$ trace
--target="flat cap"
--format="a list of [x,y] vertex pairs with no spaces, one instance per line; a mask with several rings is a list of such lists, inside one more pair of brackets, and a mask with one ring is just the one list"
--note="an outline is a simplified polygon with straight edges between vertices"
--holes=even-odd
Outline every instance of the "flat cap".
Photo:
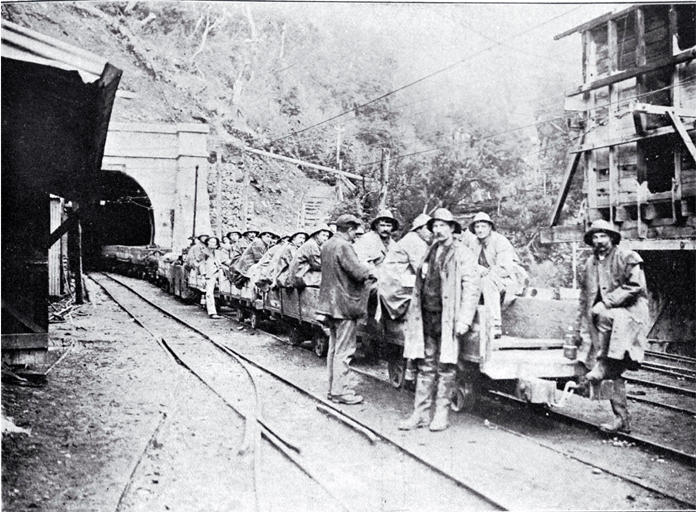
[[355,216],[351,214],[343,214],[336,219],[335,223],[337,227],[342,228],[348,227],[352,225],[357,227],[357,226],[361,225],[361,221]]

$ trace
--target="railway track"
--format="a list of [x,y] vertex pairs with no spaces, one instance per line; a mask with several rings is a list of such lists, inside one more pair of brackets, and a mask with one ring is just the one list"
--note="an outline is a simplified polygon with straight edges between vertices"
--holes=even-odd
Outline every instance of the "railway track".
[[[414,464],[420,466],[420,471],[426,469],[433,474],[429,477],[441,480],[437,485],[447,489],[448,499],[457,499],[473,508],[489,510],[508,510],[506,506],[493,497],[487,495],[461,479],[423,459],[393,438],[373,429],[354,418],[350,417],[333,404],[274,373],[241,354],[211,338],[201,331],[143,296],[120,280],[106,274],[91,276],[117,304],[157,339],[179,364],[183,364],[216,394],[223,396],[213,384],[185,361],[179,352],[183,349],[168,342],[167,337],[161,335],[158,330],[150,325],[151,321],[142,318],[145,304],[160,316],[165,315],[170,322],[175,321],[184,329],[195,334],[243,366],[250,366],[254,368],[255,378],[250,370],[246,370],[251,380],[259,379],[259,372],[263,374],[262,378],[276,380],[291,388],[293,392],[301,394],[304,400],[312,403],[316,414],[329,416],[340,421],[342,428],[349,428],[373,441],[378,439],[382,441],[379,456],[401,459],[401,465],[405,455]],[[301,448],[296,444],[277,432],[283,428],[271,428],[265,421],[261,420],[259,411],[264,402],[264,395],[260,394],[253,409],[258,414],[246,415],[247,425],[259,422],[260,434],[284,455],[339,503],[339,509],[348,510],[363,510],[364,508],[337,493],[322,472],[332,463],[325,461],[317,463],[316,459],[309,460],[302,455],[313,449]],[[129,306],[123,299],[119,299],[110,287],[112,282],[138,298],[142,305],[138,307]],[[242,411],[235,409],[239,414],[244,415]],[[228,406],[235,408],[226,400]],[[201,343],[197,343],[198,351]],[[247,426],[248,431],[254,430]]]
[[[611,466],[608,467],[594,464],[590,461],[570,455],[564,454],[567,458],[572,458],[590,467],[596,467],[606,473],[613,474],[633,484],[655,493],[664,495],[669,497],[681,506],[694,509],[694,505],[677,497],[662,489],[652,487],[639,480],[612,471]],[[334,410],[338,409],[332,404],[328,403],[315,394],[309,393],[278,375],[273,374],[274,378],[293,387],[318,404]],[[394,446],[398,446],[399,451],[405,449],[399,442],[390,435],[382,433],[377,429],[373,429],[349,416],[349,420],[355,421],[358,426],[364,428],[373,433],[381,439]],[[657,446],[654,442],[650,448],[659,453],[670,453],[670,457],[693,464],[693,458],[687,454],[680,454],[672,451],[671,453],[669,448]],[[132,291],[165,314],[172,315],[135,291]],[[252,359],[244,356],[240,356],[250,365],[260,369],[264,367],[256,364]],[[651,444],[649,440],[636,439],[630,442],[647,446]],[[546,447],[559,453],[564,453],[556,447],[541,443],[536,443],[543,447]],[[577,418],[565,418],[563,421],[581,425]],[[381,379],[384,387],[394,391],[388,381]],[[406,449],[404,453],[408,453],[409,457],[420,458],[410,450]],[[524,436],[525,435],[508,428],[507,431],[514,435]],[[467,483],[459,481],[459,486],[466,488]],[[595,428],[595,425],[590,424],[586,424],[584,428]],[[434,466],[426,461],[421,461],[430,467]],[[287,344],[287,340],[282,340],[284,344]],[[441,471],[440,468],[434,467],[434,469]],[[123,286],[128,286],[123,283],[119,283]],[[268,372],[264,368],[263,372]],[[271,336],[281,339],[273,335]]]

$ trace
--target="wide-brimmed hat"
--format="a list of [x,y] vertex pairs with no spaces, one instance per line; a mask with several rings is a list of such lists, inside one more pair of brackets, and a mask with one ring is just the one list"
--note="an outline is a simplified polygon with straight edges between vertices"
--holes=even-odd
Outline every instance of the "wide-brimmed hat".
[[461,224],[455,220],[453,215],[448,209],[444,208],[438,208],[433,214],[430,220],[429,220],[426,225],[431,232],[434,222],[438,220],[443,221],[450,223],[453,227],[454,233],[461,233],[462,229]]
[[233,229],[233,230],[227,232],[226,235],[227,236],[232,235],[230,234],[236,233],[240,235],[241,236],[243,234],[242,231],[241,231],[237,229]]
[[330,237],[334,234],[330,227],[325,223],[321,223],[314,226],[309,230],[310,234],[309,236],[312,237],[322,231],[326,231],[329,233]]
[[295,229],[297,230],[292,230],[288,231],[286,235],[289,240],[291,240],[296,236],[302,234],[309,238],[309,235],[306,230],[302,229]]
[[337,228],[344,228],[352,226],[359,226],[362,224],[359,218],[354,215],[350,214],[343,214],[338,217],[334,223]]
[[389,210],[381,210],[377,215],[372,221],[370,225],[371,229],[375,229],[376,224],[381,220],[389,220],[392,224],[392,231],[398,230],[399,226],[399,222],[392,214]]
[[254,233],[255,234],[258,236],[260,233],[258,229],[252,228],[250,228],[243,232],[243,236],[245,236],[250,233]]
[[263,236],[264,234],[268,234],[272,236],[277,239],[278,238],[280,238],[280,236],[274,229],[274,228],[267,227],[261,229],[259,235],[259,237]]
[[495,225],[488,214],[484,212],[478,212],[475,216],[469,225],[469,230],[473,233],[475,233],[474,227],[477,222],[486,222],[490,224],[493,231],[497,230],[496,229]]
[[206,239],[210,238],[210,235],[204,234],[200,234],[196,236],[197,239],[203,242],[205,242],[206,241],[202,239]]
[[427,225],[431,218],[429,215],[425,214],[420,214],[414,219],[411,230],[409,231],[415,231]]
[[618,245],[621,239],[621,234],[614,225],[607,221],[599,219],[593,222],[590,227],[584,235],[584,240],[586,244],[592,246],[592,237],[595,233],[602,232],[608,234],[612,239],[614,245]]

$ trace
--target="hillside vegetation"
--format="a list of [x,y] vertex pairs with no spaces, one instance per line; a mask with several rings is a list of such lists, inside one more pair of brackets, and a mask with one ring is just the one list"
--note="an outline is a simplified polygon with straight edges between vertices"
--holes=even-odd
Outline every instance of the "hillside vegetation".
[[[337,168],[337,147],[342,170],[376,179],[342,191],[343,203],[334,205],[334,212],[350,210],[368,220],[377,209],[380,154],[385,148],[391,155],[388,203],[406,226],[419,213],[443,206],[468,215],[482,208],[498,220],[499,229],[511,237],[532,271],[546,286],[567,283],[568,255],[561,249],[538,244],[539,229],[546,223],[562,173],[567,147],[573,136],[563,121],[527,126],[513,123],[491,92],[467,92],[468,102],[454,101],[442,110],[413,112],[398,94],[369,103],[404,84],[395,82],[404,64],[394,57],[392,42],[355,24],[320,23],[291,11],[283,4],[176,2],[132,2],[124,3],[23,3],[2,5],[3,18],[101,55],[124,71],[120,89],[132,93],[116,99],[112,119],[116,122],[201,122],[210,126],[211,171],[209,181],[213,227],[224,229],[244,222],[242,210],[246,200],[249,215],[288,229],[297,224],[299,205],[307,195],[329,196],[337,176],[243,154],[241,148],[245,145]],[[562,100],[538,104],[537,120],[544,120],[563,113]],[[549,76],[544,88],[554,97],[567,86],[562,77]],[[346,115],[307,130],[302,130],[342,113]],[[549,262],[561,263],[556,271]]]

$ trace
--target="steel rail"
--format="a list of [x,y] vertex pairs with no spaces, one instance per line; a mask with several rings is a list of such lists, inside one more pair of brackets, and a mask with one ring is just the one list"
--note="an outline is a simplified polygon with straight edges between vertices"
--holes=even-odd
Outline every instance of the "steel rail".
[[633,377],[624,375],[623,378],[628,383],[643,385],[643,386],[652,387],[669,391],[674,393],[696,397],[696,390],[689,389],[677,386],[670,385],[647,380],[637,377]]
[[[686,380],[692,380],[696,381],[696,375],[693,374],[694,370],[684,369],[656,363],[642,363],[641,367],[646,370],[671,376],[685,379]],[[683,373],[685,372],[693,372],[691,373]]]
[[667,409],[672,411],[686,414],[691,415],[696,415],[696,411],[679,407],[661,402],[656,401],[646,398],[627,394],[627,399],[638,402],[643,403],[649,404],[654,406]]
[[241,359],[285,384],[326,407],[333,410],[349,419],[367,431],[371,432],[414,460],[422,464],[435,472],[490,504],[497,509],[505,511],[511,508],[502,504],[494,498],[487,495],[482,491],[477,490],[473,485],[458,478],[434,464],[429,462],[402,445],[392,437],[369,426],[353,416],[338,408],[333,404],[263,366],[259,363],[227,346],[221,344],[214,340],[202,331],[180,318],[163,307],[156,304],[128,285],[106,274],[105,275],[126,288],[156,309],[197,333],[221,349],[233,353]]
[[[696,504],[688,502],[665,491],[652,487],[636,478],[616,472],[610,468],[598,465],[575,455],[549,445],[534,438],[500,425],[495,425],[497,428],[518,436],[523,437],[537,444],[589,466],[627,481],[649,491],[661,494],[691,509],[696,509]],[[696,465],[696,456],[685,453],[650,441],[646,439],[625,434],[611,434],[614,436],[633,443],[647,446],[658,452],[663,450],[681,461],[685,461]],[[599,430],[597,425],[577,417],[563,414],[556,410],[550,409],[544,409],[545,413],[565,423],[576,424],[588,429]],[[529,404],[511,395],[497,391],[489,390],[489,394],[523,405]],[[393,387],[390,382],[363,370],[351,367],[351,369],[386,386]],[[473,417],[472,413],[463,413]]]
[[[101,283],[93,279],[115,303],[164,346],[165,350],[181,365],[192,374],[208,388],[230,408],[241,417],[247,421],[251,418],[251,423],[258,423],[260,427],[259,432],[282,454],[318,485],[347,512],[351,512],[351,508],[345,505],[322,481],[313,470],[309,468],[294,454],[289,449],[299,453],[299,449],[284,439],[267,426],[259,417],[249,418],[232,405],[195,371],[180,358],[163,337],[153,333],[148,327],[109,292]],[[130,286],[107,274],[101,273],[107,278],[125,288],[155,309],[165,314],[170,318],[199,334],[227,355],[231,356],[227,350],[203,333],[141,295]],[[257,505],[255,509],[259,510],[258,484],[260,478],[257,461],[258,455],[258,443],[255,442],[256,448],[254,460],[255,497]],[[257,388],[253,377],[242,361],[238,361],[252,381],[255,391]],[[260,404],[257,397],[255,410],[260,411]],[[246,433],[243,445],[248,445]]]
[[649,357],[654,357],[660,359],[664,359],[682,362],[696,366],[696,358],[674,354],[671,354],[653,351],[646,350],[645,355]]

